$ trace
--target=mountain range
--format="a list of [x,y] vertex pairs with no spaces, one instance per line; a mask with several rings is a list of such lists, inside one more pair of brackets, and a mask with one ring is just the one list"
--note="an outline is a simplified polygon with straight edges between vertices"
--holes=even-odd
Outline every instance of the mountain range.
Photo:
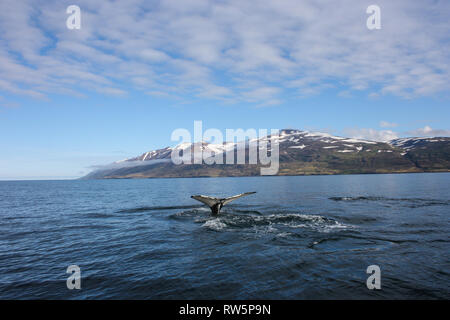
[[[450,138],[446,137],[421,138],[417,137],[396,139],[386,142],[381,142],[333,136],[327,133],[313,132],[290,129],[280,130],[279,143],[279,168],[278,175],[357,174],[374,173],[450,172]],[[123,160],[98,168],[87,175],[82,179],[136,178],[189,177],[248,176],[256,176],[260,174],[261,164],[228,164],[184,164],[176,165],[171,160],[172,151],[183,153],[190,150],[193,155],[194,145],[204,151],[215,154],[226,154],[233,151],[236,155],[239,148],[245,148],[247,161],[249,145],[247,140],[244,144],[233,143],[215,144],[205,142],[189,143],[183,143],[176,146],[146,152],[136,157]],[[257,142],[268,137],[261,137]]]

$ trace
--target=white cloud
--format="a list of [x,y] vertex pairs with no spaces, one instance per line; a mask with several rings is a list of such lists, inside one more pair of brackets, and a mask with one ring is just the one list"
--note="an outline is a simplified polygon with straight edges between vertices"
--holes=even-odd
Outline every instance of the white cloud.
[[169,159],[161,159],[157,160],[150,160],[144,161],[140,160],[132,161],[128,161],[116,162],[105,165],[93,165],[88,167],[89,169],[98,170],[103,170],[118,169],[132,167],[143,166],[147,166],[155,164],[167,162],[171,162],[171,160]]
[[379,126],[383,128],[390,128],[397,127],[398,125],[397,123],[393,123],[385,121],[380,121]]
[[422,137],[427,137],[446,136],[450,136],[450,130],[440,129],[434,129],[429,126],[425,126],[425,127],[410,131],[407,133],[410,135]]
[[215,1],[196,0],[158,1],[130,0],[117,2],[78,0],[82,15],[81,30],[68,30],[65,26],[65,3],[57,0],[39,1],[0,1],[0,27],[3,32],[0,41],[0,89],[14,94],[42,98],[53,93],[81,95],[91,91],[107,94],[123,94],[132,87],[145,92],[164,92],[170,95],[181,96],[186,94],[230,101],[270,105],[282,100],[278,97],[290,90],[299,95],[316,94],[331,87],[340,86],[341,95],[351,95],[352,91],[370,90],[369,97],[391,94],[407,97],[436,95],[450,90],[450,53],[447,36],[450,32],[447,14],[450,10],[449,1],[431,1],[419,2],[378,0],[382,13],[382,30],[368,31],[365,24],[367,3],[344,0],[337,7],[334,1],[263,0],[256,3],[237,0]]
[[353,138],[362,139],[385,142],[394,139],[401,137],[435,137],[450,136],[450,130],[440,129],[434,129],[429,126],[425,126],[424,128],[421,128],[404,132],[403,133],[390,130],[377,130],[370,128],[348,128],[343,130],[345,135]]
[[127,92],[123,90],[115,88],[107,87],[102,87],[97,90],[98,92],[110,95],[121,96],[123,96],[127,94]]
[[364,139],[383,142],[398,138],[399,134],[396,132],[389,130],[378,130],[367,128],[350,128],[344,130],[345,134],[350,137],[358,139]]
[[242,93],[242,95],[247,101],[252,102],[260,101],[261,99],[265,100],[269,100],[274,96],[279,93],[280,89],[275,87],[263,87],[259,88],[256,88],[249,91],[246,91]]

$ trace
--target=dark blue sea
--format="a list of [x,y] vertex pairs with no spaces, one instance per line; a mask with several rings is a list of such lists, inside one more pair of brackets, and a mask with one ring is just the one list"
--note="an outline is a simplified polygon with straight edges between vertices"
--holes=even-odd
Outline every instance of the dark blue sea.
[[[0,181],[0,299],[450,299],[450,173],[445,173],[413,174],[218,178],[116,180]],[[219,217],[210,217],[210,209],[189,197],[194,194],[229,196],[248,191],[258,192],[225,205]],[[68,265],[78,265],[81,270],[81,290],[69,290],[66,285]],[[381,290],[368,290],[366,268],[371,265],[379,265],[381,272]]]

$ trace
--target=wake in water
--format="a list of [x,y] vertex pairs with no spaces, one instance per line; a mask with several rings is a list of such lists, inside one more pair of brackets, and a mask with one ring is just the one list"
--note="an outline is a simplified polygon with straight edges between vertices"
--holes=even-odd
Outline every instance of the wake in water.
[[407,207],[412,208],[416,208],[432,206],[445,206],[450,205],[450,201],[442,200],[431,199],[413,198],[393,198],[370,196],[359,196],[355,197],[331,197],[328,199],[335,201],[340,202],[338,201],[354,202],[365,201],[378,202],[382,205],[390,207],[395,205]]
[[152,211],[161,211],[179,209],[192,209],[201,207],[198,205],[186,205],[184,206],[148,206],[133,208],[127,209],[123,209],[116,212],[119,213],[134,213]]
[[344,224],[334,219],[318,215],[282,212],[280,209],[275,212],[265,213],[246,207],[243,209],[231,207],[222,213],[216,216],[210,216],[208,208],[198,208],[190,210],[181,211],[170,215],[169,219],[193,221],[195,223],[200,224],[202,228],[219,232],[230,231],[241,231],[245,233],[274,233],[278,235],[287,235],[291,233],[298,233],[304,230],[315,232],[325,233],[352,228],[352,226]]
[[335,220],[318,215],[298,214],[293,213],[289,214],[274,214],[258,216],[250,215],[242,215],[230,214],[219,216],[221,217],[206,219],[196,219],[196,223],[202,223],[202,226],[216,231],[246,228],[253,228],[260,229],[266,227],[265,229],[271,231],[276,232],[281,230],[286,231],[286,229],[303,228],[314,230],[320,232],[329,232],[335,229],[346,229],[350,227]]

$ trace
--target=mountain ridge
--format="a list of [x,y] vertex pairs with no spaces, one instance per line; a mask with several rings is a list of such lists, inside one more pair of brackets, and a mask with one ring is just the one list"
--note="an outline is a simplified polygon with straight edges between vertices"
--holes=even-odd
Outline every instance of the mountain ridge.
[[[282,129],[278,138],[279,146],[279,170],[277,175],[349,174],[366,173],[397,173],[420,172],[450,172],[450,137],[434,137],[430,138],[420,137],[400,138],[383,142],[334,136],[327,133],[305,131],[293,129]],[[260,169],[266,167],[257,164],[225,164],[185,164],[175,165],[171,160],[172,151],[184,153],[189,149],[193,155],[194,146],[209,154],[226,154],[232,152],[236,155],[238,149],[245,147],[246,160],[248,160],[249,141],[255,142],[253,138],[242,144],[231,142],[220,144],[212,144],[207,142],[183,143],[173,147],[167,147],[142,153],[138,156],[118,161],[103,168],[95,170],[81,179],[140,178],[183,177],[251,176],[260,175]],[[256,139],[259,144],[271,136]]]

